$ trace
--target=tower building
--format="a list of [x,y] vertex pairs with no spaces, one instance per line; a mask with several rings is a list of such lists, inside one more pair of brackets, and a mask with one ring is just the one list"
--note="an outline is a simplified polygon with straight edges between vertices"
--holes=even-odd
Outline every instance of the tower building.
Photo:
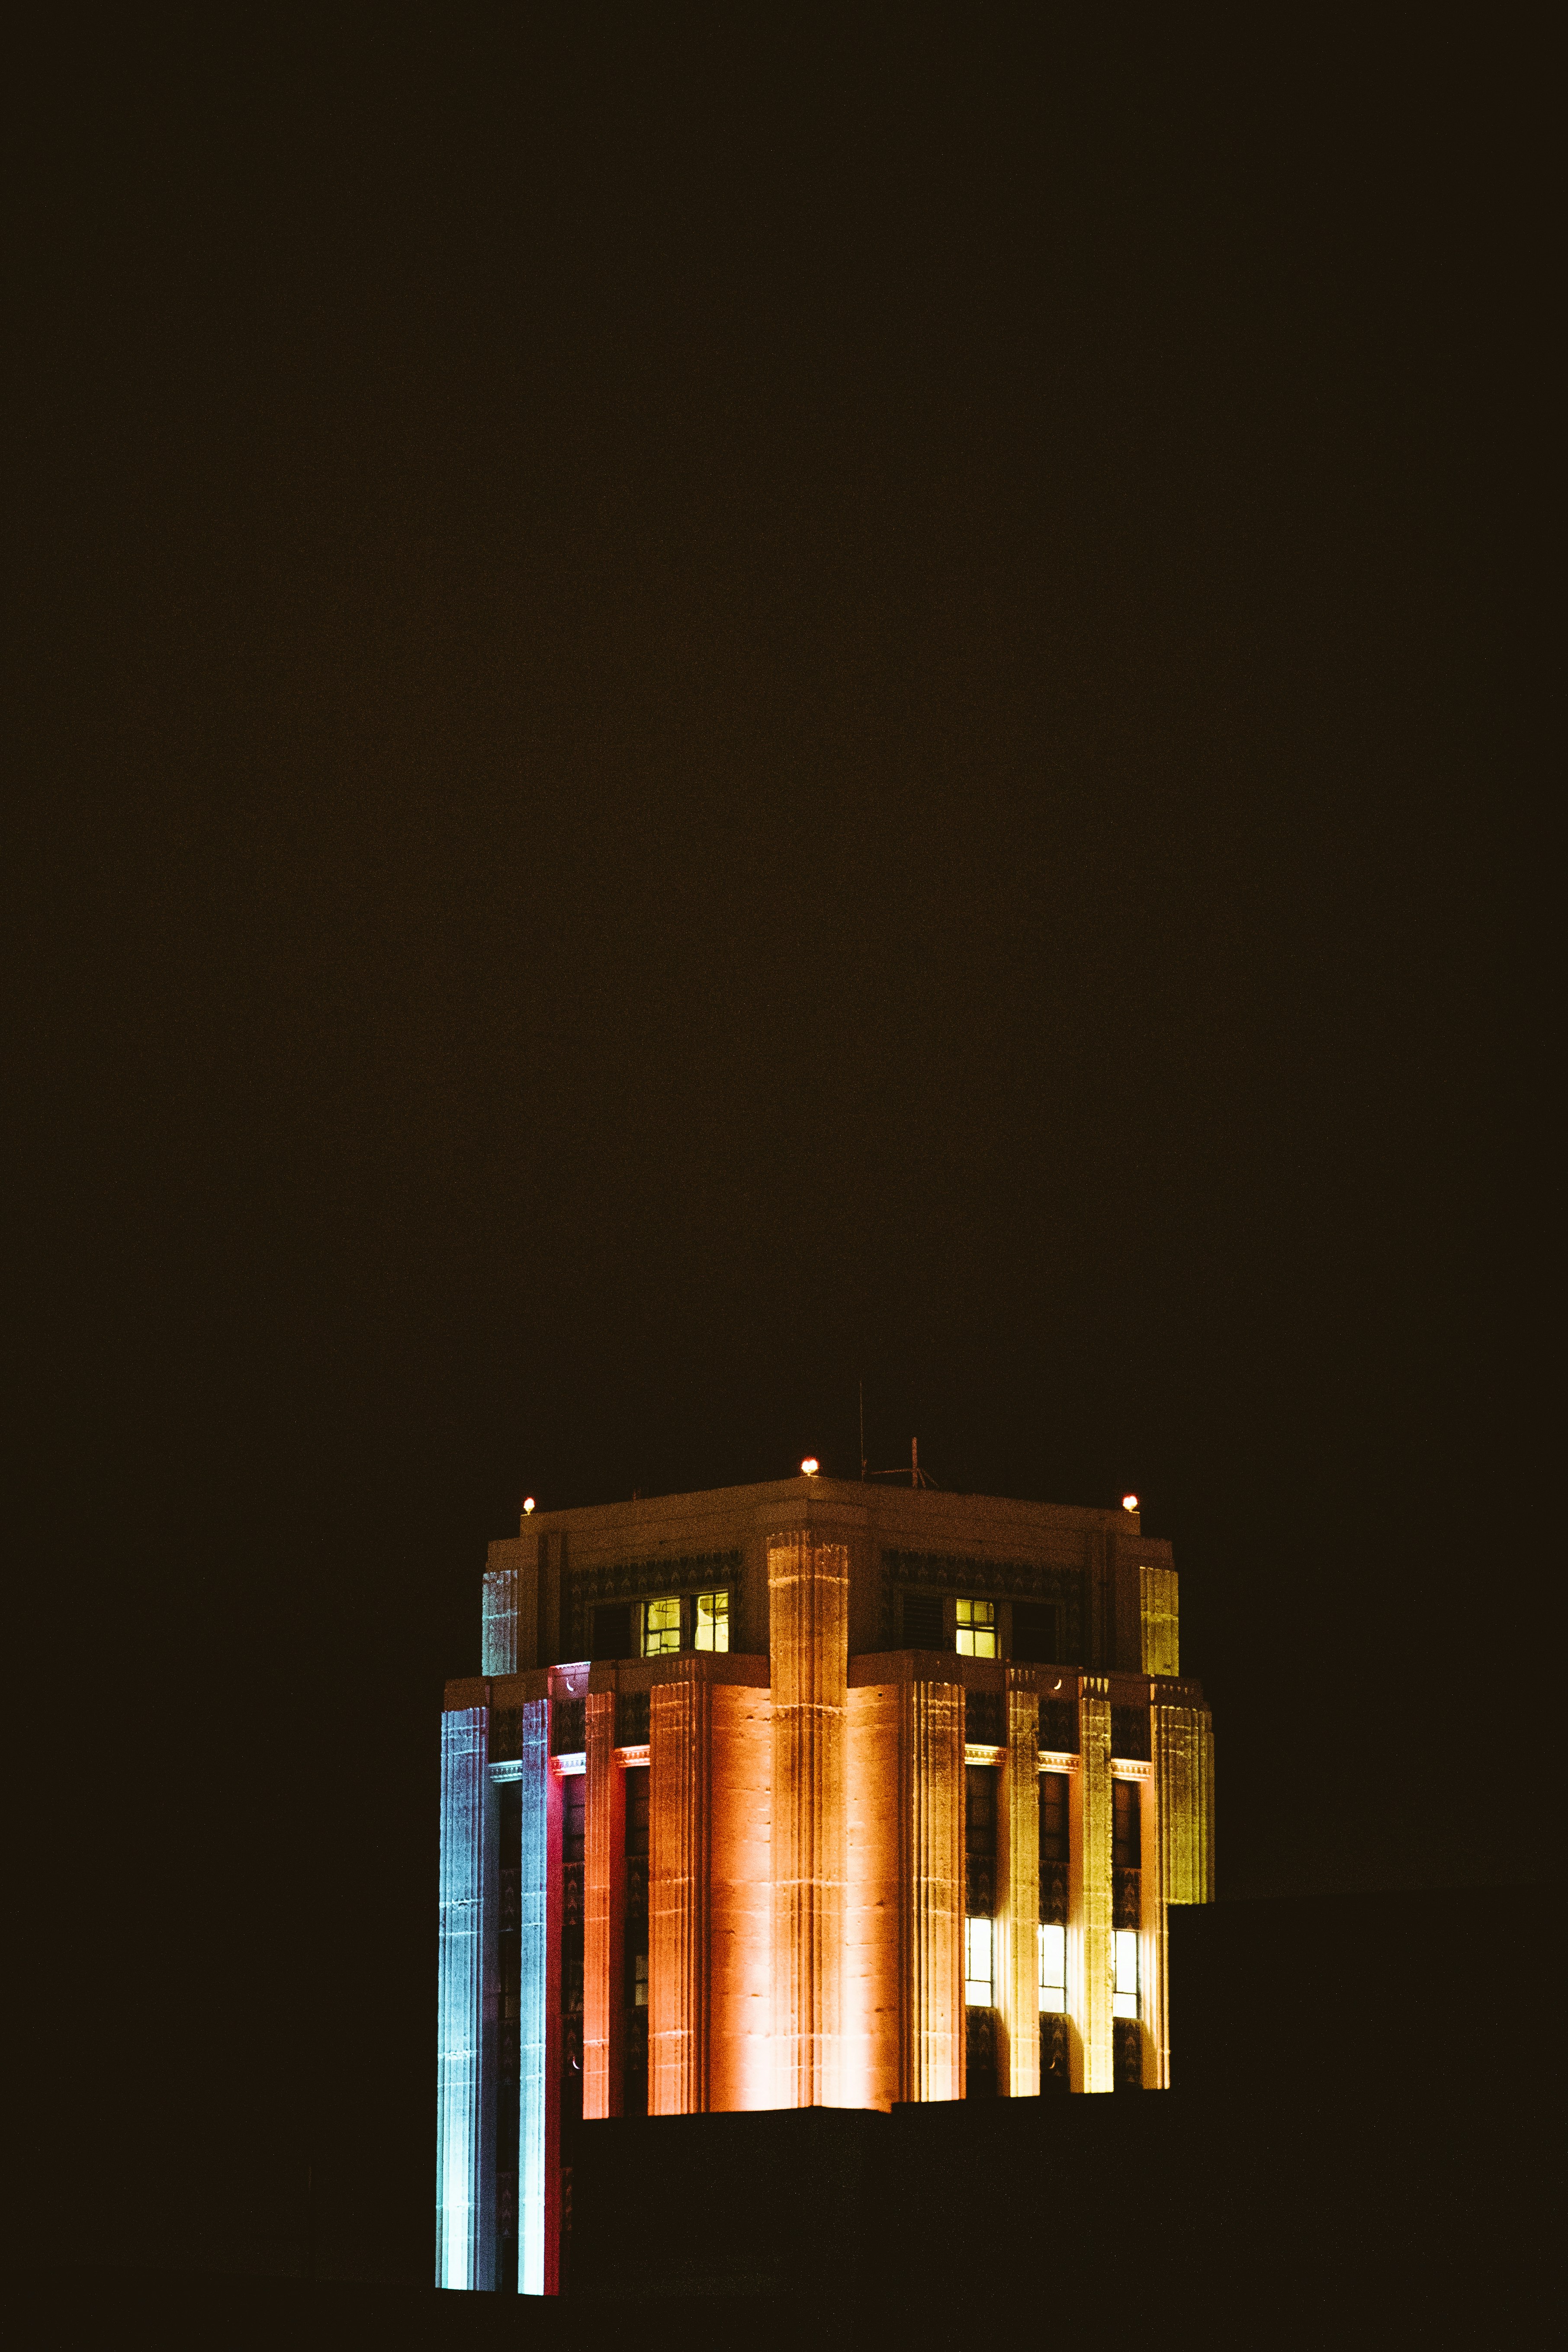
[[1166,1914],[1214,1895],[1214,1739],[1200,1685],[1180,1671],[1176,1574],[1167,1543],[1142,1535],[1139,1515],[802,1476],[785,1482],[524,1517],[518,1534],[492,1544],[483,1580],[481,1674],[447,1684],[442,1715],[437,2279],[441,2287],[557,2291],[567,2163],[578,2126],[597,2118],[1162,2089],[1171,2082]]

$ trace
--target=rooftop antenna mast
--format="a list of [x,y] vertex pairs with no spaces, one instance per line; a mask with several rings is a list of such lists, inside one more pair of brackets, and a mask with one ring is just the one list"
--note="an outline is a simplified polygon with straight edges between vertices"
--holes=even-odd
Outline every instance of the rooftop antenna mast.
[[918,1453],[918,1439],[911,1438],[910,1465],[907,1474],[900,1469],[869,1472],[865,1465],[864,1452],[864,1439],[862,1434],[862,1477],[901,1478],[905,1474],[910,1476],[912,1489],[937,1489],[938,1482],[920,1466]]

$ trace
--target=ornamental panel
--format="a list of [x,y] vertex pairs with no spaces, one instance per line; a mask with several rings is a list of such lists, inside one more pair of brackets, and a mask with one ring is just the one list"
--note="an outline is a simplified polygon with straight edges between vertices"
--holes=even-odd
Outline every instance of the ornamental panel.
[[571,1654],[576,1657],[590,1657],[594,1608],[603,1603],[632,1601],[663,1594],[687,1595],[721,1586],[731,1593],[731,1623],[742,1616],[742,1553],[737,1549],[675,1559],[662,1558],[586,1567],[572,1566],[569,1570],[569,1623]]
[[899,1639],[898,1598],[910,1589],[989,1598],[1050,1602],[1056,1606],[1065,1663],[1081,1663],[1086,1655],[1087,1573],[1081,1569],[1018,1561],[999,1561],[966,1556],[887,1549],[882,1550],[881,1637],[883,1648],[895,1648]]

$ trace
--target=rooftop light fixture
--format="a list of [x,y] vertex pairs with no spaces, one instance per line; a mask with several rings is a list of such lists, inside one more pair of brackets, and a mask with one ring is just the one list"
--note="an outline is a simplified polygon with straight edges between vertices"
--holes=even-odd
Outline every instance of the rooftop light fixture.
[[1121,1507],[1128,1512],[1135,1512],[1139,1507],[1138,1496],[1134,1494],[1126,1494],[1121,1499]]
[[535,1498],[530,1496],[523,1499],[522,1509],[525,1516],[531,1515],[536,1507]]
[[802,1474],[807,1476],[816,1476],[819,1471],[819,1463],[816,1457],[806,1457],[800,1464]]

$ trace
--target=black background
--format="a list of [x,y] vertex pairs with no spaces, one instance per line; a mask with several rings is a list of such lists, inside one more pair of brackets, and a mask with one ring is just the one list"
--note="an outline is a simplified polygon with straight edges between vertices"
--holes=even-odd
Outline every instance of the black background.
[[1063,20],[1014,13],[374,11],[58,20],[16,69],[17,566],[9,634],[26,765],[12,1027],[23,1078],[16,1658],[24,1685],[17,1939],[35,1962],[26,2129],[65,2133],[73,2192],[28,2226],[106,2259],[293,2265],[312,2154],[325,2269],[428,2276],[438,1685],[478,1665],[478,1570],[526,1490],[561,1505],[788,1475],[805,1451],[854,1476],[860,1379],[874,1466],[921,1454],[944,1486],[1104,1505],[1132,1486],[1183,1570],[1183,1655],[1216,1709],[1226,1895],[1506,1883],[1539,1870],[1541,1820],[1522,1784],[1549,1507],[1529,1381],[1539,1272],[1522,870],[1534,583],[1532,49],[1439,16]]

